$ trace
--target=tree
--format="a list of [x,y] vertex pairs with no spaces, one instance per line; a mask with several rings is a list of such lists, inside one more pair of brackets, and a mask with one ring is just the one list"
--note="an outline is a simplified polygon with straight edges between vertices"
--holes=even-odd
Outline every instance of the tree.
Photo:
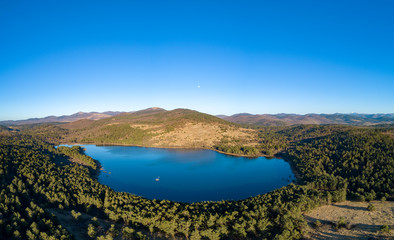
[[89,224],[88,226],[88,230],[87,233],[89,237],[93,238],[95,237],[97,233],[95,227],[94,228],[93,224]]
[[77,212],[73,210],[71,212],[72,217],[76,220],[78,220],[81,215],[81,213],[79,212]]

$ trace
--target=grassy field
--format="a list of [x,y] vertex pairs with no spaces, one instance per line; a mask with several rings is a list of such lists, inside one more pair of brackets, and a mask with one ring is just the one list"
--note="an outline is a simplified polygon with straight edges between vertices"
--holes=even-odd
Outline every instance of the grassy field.
[[[322,206],[315,209],[310,212],[305,214],[305,218],[308,222],[308,234],[306,235],[307,239],[347,239],[351,240],[362,239],[394,239],[394,232],[392,229],[394,228],[394,202],[390,201],[382,201],[362,202],[344,201],[346,202],[337,203],[332,205]],[[387,232],[381,231],[382,225],[387,225],[392,230]],[[345,224],[345,226],[337,228],[338,223],[342,217]],[[367,209],[370,204],[375,208],[371,211]],[[317,219],[321,224],[321,226],[316,226]]]

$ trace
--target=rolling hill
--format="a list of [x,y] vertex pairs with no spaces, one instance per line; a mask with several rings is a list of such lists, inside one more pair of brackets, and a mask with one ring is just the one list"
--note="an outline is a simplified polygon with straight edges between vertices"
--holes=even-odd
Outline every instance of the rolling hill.
[[116,144],[135,145],[153,147],[163,147],[210,148],[225,141],[229,141],[246,145],[256,145],[256,131],[242,128],[234,124],[214,116],[187,109],[177,109],[169,111],[159,108],[151,108],[131,113],[124,113],[111,117],[93,121],[84,119],[62,125],[61,127],[69,130],[70,133],[64,138],[66,142],[90,143],[101,144]]
[[[357,114],[359,113],[343,114],[339,113],[333,114],[307,114],[303,115],[295,114],[287,114],[283,113],[279,114],[258,114],[240,113],[229,116],[223,115],[217,115],[216,117],[233,123],[240,124],[267,126],[287,126],[305,124],[335,124],[361,126],[365,126],[383,124],[394,124],[394,114]],[[108,111],[106,112],[79,112],[71,115],[55,116],[50,116],[42,118],[32,118],[24,120],[14,120],[0,121],[0,125],[7,126],[15,126],[29,124],[55,123],[65,123],[74,122],[80,120],[99,120],[119,115],[126,119],[133,121],[140,117],[139,121],[145,119],[148,121],[152,120],[147,116],[151,113],[168,112],[164,109],[156,107],[152,107],[144,110],[133,112]],[[155,117],[169,117],[165,114],[161,116],[159,115]]]
[[292,114],[256,114],[256,115],[245,113],[241,113],[230,116],[219,115],[219,117],[230,122],[241,124],[255,125],[270,126],[286,126],[302,124],[340,124],[344,125],[365,126],[381,124],[394,124],[394,114],[359,114],[355,113],[349,114],[308,114],[304,115]]
[[[151,147],[182,148],[204,148],[213,149],[235,155],[267,155],[271,156],[279,152],[286,147],[283,142],[289,143],[298,139],[285,139],[283,132],[291,131],[290,135],[297,135],[294,131],[299,132],[303,136],[311,127],[317,131],[308,134],[314,137],[327,135],[336,129],[335,127],[323,128],[313,128],[314,125],[339,124],[341,129],[347,125],[370,126],[378,126],[386,124],[393,124],[394,114],[316,114],[298,115],[294,114],[260,115],[255,115],[244,113],[231,116],[214,116],[187,109],[177,109],[169,111],[156,107],[133,112],[78,113],[68,116],[54,117],[12,122],[16,125],[7,125],[2,132],[7,135],[10,130],[16,131],[23,130],[50,138],[58,134],[60,138],[55,138],[55,142],[70,143],[82,143],[128,145]],[[249,125],[272,126],[277,126],[277,129],[250,128]],[[40,123],[19,125],[23,123],[30,123],[35,121]],[[293,125],[303,125],[298,128],[292,128]]]
[[82,119],[87,119],[96,120],[105,118],[117,115],[123,112],[106,111],[108,112],[101,112],[103,113],[95,112],[91,112],[87,113],[83,112],[79,112],[71,115],[55,116],[50,116],[42,118],[32,118],[24,120],[14,120],[0,121],[0,125],[8,126],[9,125],[14,125],[35,124],[45,123],[58,122],[71,122],[76,121]]

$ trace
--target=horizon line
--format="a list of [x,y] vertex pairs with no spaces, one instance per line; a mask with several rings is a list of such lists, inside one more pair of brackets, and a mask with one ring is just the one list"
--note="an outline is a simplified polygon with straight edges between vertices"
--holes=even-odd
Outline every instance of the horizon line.
[[236,115],[248,114],[249,115],[279,115],[283,114],[288,115],[298,115],[302,116],[309,115],[334,115],[338,114],[347,115],[355,114],[364,115],[375,115],[379,114],[386,115],[390,115],[394,114],[394,112],[389,112],[385,113],[381,112],[370,113],[354,112],[343,113],[339,112],[331,113],[326,113],[320,112],[322,113],[311,112],[303,114],[301,113],[288,113],[284,112],[272,113],[256,113],[240,112],[228,115],[226,114],[212,114],[199,111],[193,109],[185,108],[179,107],[181,108],[176,108],[169,110],[159,107],[149,107],[151,108],[139,109],[141,110],[121,111],[111,110],[98,112],[100,111],[81,111],[75,112],[71,114],[55,115],[48,115],[40,117],[41,116],[19,119],[14,119],[0,120],[0,122],[16,121],[20,121],[38,119],[53,117],[60,117],[71,116],[76,114],[91,113],[103,114],[107,112],[118,112],[119,114],[124,113],[132,113],[140,111],[148,110],[153,109],[162,109],[166,111],[171,111],[179,109],[185,109],[207,114],[214,116],[225,116],[230,117]]

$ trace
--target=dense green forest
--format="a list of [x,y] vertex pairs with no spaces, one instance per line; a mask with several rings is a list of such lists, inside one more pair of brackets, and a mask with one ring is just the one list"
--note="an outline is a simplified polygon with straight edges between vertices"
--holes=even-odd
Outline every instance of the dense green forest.
[[258,139],[259,145],[252,147],[251,146],[235,145],[228,141],[223,141],[214,147],[214,149],[227,153],[253,156],[257,156],[262,154],[270,156],[273,156],[278,153],[286,151],[289,147],[293,147],[301,141],[307,139],[315,138],[328,135],[333,133],[346,131],[352,128],[339,125],[302,125],[290,127],[263,127],[259,126],[243,125],[243,127],[252,128],[258,132]]
[[[160,238],[197,239],[298,239],[302,237],[306,223],[301,213],[322,205],[345,200],[346,198],[359,200],[390,199],[394,196],[394,141],[391,128],[361,128],[334,126],[318,126],[271,127],[258,128],[261,146],[253,148],[239,146],[239,151],[244,152],[276,154],[285,158],[291,164],[299,179],[298,184],[291,184],[269,193],[237,201],[203,202],[190,204],[161,200],[150,200],[123,192],[116,192],[97,181],[96,176],[100,164],[84,154],[82,148],[55,147],[55,143],[59,142],[67,131],[58,126],[46,125],[23,129],[19,132],[12,132],[5,128],[0,135],[0,235],[2,239],[75,239],[67,225],[62,225],[57,216],[66,215],[73,218],[86,239],[143,239]],[[225,152],[227,145],[216,146]]]

